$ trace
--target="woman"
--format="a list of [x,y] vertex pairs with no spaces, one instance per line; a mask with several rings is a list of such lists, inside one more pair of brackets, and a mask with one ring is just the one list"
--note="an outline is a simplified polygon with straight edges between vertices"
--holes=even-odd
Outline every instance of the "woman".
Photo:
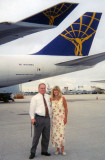
[[59,153],[61,148],[61,151],[62,155],[66,155],[66,152],[64,151],[65,137],[64,138],[65,130],[65,126],[67,122],[67,112],[68,112],[67,108],[67,104],[65,99],[62,95],[60,88],[57,86],[56,86],[52,89],[51,93],[51,97],[52,111],[52,117],[51,138],[51,142],[53,147],[57,147],[57,149],[55,153],[57,156]]

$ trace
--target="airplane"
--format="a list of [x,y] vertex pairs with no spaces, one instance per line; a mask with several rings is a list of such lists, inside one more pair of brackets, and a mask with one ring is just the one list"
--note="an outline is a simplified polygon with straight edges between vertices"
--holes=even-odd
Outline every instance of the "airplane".
[[54,76],[72,72],[80,70],[82,70],[93,67],[95,65],[100,62],[105,60],[105,52],[92,55],[89,55],[91,46],[95,36],[102,14],[101,12],[86,12],[79,18],[61,33],[58,36],[42,49],[38,52],[30,55],[0,55],[0,87],[4,87],[31,81],[40,79]]
[[4,44],[8,42],[12,41],[30,34],[38,32],[45,30],[54,28],[58,26],[75,8],[78,4],[76,3],[61,2],[63,3],[58,3],[57,5],[50,7],[52,8],[47,8],[47,9],[41,12],[24,19],[20,21],[15,23],[9,22],[4,22],[0,23],[0,45]]

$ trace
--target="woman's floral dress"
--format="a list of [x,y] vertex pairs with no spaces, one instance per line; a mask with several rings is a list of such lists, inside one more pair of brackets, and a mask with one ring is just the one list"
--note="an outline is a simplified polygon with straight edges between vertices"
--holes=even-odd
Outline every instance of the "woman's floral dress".
[[51,142],[53,147],[62,148],[60,147],[64,146],[65,140],[64,133],[65,135],[65,127],[64,123],[65,113],[65,109],[63,103],[63,98],[60,98],[60,100],[52,100],[52,117],[51,132]]

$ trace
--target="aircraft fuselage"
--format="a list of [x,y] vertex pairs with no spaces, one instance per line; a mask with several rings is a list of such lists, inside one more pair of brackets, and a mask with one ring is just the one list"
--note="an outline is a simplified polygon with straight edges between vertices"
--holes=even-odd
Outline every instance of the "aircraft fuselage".
[[75,71],[79,69],[80,68],[75,67],[59,66],[56,65],[56,63],[63,62],[66,60],[71,59],[71,58],[74,59],[74,57],[60,56],[48,56],[32,55],[28,55],[14,56],[16,55],[8,56],[2,56],[4,55],[0,56],[0,87],[4,87],[8,86],[22,83],[31,81],[36,80],[53,76],[64,74],[66,73]]

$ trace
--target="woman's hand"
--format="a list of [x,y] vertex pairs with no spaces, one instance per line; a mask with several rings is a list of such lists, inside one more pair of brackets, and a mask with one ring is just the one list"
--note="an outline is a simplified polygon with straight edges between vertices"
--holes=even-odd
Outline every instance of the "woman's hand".
[[65,116],[64,121],[64,126],[67,122],[67,118]]

